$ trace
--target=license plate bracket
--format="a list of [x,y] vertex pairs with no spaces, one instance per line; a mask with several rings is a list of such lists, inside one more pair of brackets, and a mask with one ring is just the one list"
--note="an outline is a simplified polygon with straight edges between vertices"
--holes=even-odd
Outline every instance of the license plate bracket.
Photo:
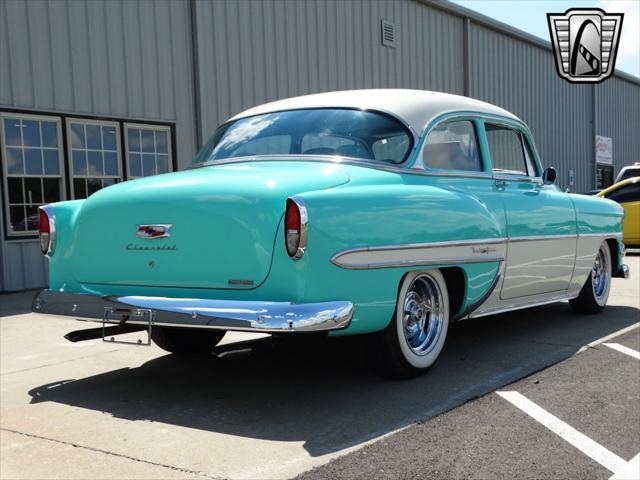
[[[102,342],[111,343],[146,346],[150,346],[151,340],[152,328],[155,316],[155,312],[150,309],[143,309],[135,308],[127,309],[123,308],[105,307],[102,322]],[[135,333],[141,333],[146,331],[146,342],[139,338],[135,341],[123,340],[116,340],[115,336],[109,335],[106,331],[107,326],[132,324],[147,326],[144,330]]]

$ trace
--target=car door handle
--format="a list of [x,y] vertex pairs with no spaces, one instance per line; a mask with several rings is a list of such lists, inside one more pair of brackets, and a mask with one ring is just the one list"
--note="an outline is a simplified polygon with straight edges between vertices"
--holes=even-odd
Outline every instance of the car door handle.
[[494,181],[497,189],[503,189],[506,187],[507,183],[505,180],[499,179],[495,179]]

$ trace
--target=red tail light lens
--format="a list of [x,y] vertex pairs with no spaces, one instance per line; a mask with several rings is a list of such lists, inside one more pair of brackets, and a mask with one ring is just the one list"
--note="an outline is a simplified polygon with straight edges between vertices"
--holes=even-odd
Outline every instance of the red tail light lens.
[[46,207],[39,207],[39,228],[41,249],[44,255],[48,255],[53,251],[55,236],[55,228],[53,212]]
[[305,206],[301,198],[296,197],[287,199],[285,217],[285,244],[288,255],[294,259],[298,259],[302,257],[306,248],[307,232],[307,214]]

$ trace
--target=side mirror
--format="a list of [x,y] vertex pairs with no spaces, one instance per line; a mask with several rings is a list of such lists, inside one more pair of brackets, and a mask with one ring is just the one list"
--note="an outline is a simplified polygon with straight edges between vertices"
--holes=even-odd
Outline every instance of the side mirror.
[[543,184],[548,185],[554,184],[556,180],[557,176],[557,174],[555,168],[551,167],[547,167],[544,171],[542,177]]

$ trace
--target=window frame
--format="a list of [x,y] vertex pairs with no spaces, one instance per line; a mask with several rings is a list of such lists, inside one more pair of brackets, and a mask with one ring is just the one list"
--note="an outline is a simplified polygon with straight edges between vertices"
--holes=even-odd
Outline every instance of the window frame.
[[[480,129],[476,118],[461,116],[453,116],[444,119],[434,124],[425,135],[419,152],[417,161],[425,171],[438,174],[438,172],[449,173],[454,173],[458,175],[465,175],[472,176],[487,173],[487,164],[481,144],[480,133]],[[472,127],[475,139],[477,154],[480,161],[480,170],[444,169],[435,168],[427,165],[424,159],[424,151],[428,143],[428,137],[436,127],[450,123],[460,123],[463,122],[469,122]]]
[[[24,112],[7,109],[0,110],[0,172],[3,189],[1,205],[4,218],[4,235],[7,240],[12,239],[31,239],[35,238],[39,235],[39,231],[27,230],[20,232],[12,232],[10,226],[10,213],[9,190],[8,184],[10,178],[54,178],[59,179],[60,197],[61,201],[65,199],[67,190],[64,153],[65,147],[62,120],[62,116],[53,114]],[[5,118],[17,118],[29,120],[52,122],[57,123],[57,145],[59,174],[53,175],[41,174],[34,175],[25,173],[17,175],[8,173],[8,163],[6,149],[8,147],[5,135],[4,122]]]
[[[86,180],[92,178],[99,178],[100,180],[117,178],[119,183],[125,181],[122,165],[122,159],[121,122],[95,118],[85,118],[69,115],[64,118],[67,142],[66,147],[66,165],[68,168],[67,173],[69,180],[69,189],[70,199],[74,200],[79,199],[85,199],[89,197],[76,198],[74,180],[77,178]],[[117,177],[103,175],[97,176],[88,175],[75,175],[73,169],[73,147],[71,137],[71,123],[80,123],[84,125],[114,126],[116,133],[116,151],[118,175]],[[86,145],[83,151],[87,152],[94,149],[88,149]],[[104,153],[104,147],[100,151]],[[86,138],[86,129],[85,131],[85,140]]]
[[[167,124],[162,124],[140,123],[133,121],[123,121],[121,124],[122,143],[124,147],[124,153],[123,157],[125,166],[126,180],[131,180],[145,178],[145,175],[137,176],[132,176],[130,170],[128,132],[128,128],[155,130],[165,131],[167,135],[168,172],[165,173],[170,173],[175,171],[175,157],[173,137],[173,130],[171,126]],[[156,150],[155,141],[155,133],[154,135],[154,155],[158,154]],[[157,170],[157,159],[156,161],[156,172]],[[142,155],[142,145],[140,154]]]
[[[537,181],[541,181],[541,168],[538,155],[533,143],[528,132],[518,125],[490,118],[482,121],[482,132],[486,149],[489,170],[492,174],[494,178],[503,178],[511,180]],[[514,131],[518,136],[522,150],[522,157],[528,171],[530,166],[534,172],[524,174],[514,171],[494,171],[490,145],[487,134],[487,125],[495,126],[507,130]]]

